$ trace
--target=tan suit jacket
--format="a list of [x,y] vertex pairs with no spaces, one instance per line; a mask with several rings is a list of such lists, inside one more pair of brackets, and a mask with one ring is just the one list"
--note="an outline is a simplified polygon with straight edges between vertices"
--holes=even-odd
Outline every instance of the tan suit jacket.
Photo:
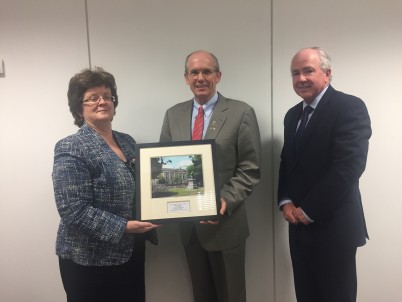
[[[260,181],[260,149],[261,145],[259,129],[255,113],[252,107],[243,102],[226,98],[219,94],[218,101],[213,111],[204,139],[214,139],[216,143],[217,157],[217,166],[219,178],[220,196],[224,198],[227,204],[227,211],[218,225],[206,225],[198,223],[180,223],[180,232],[182,241],[185,246],[188,242],[193,226],[195,227],[199,240],[205,250],[216,251],[232,248],[242,243],[249,236],[249,231],[245,205],[245,201],[252,192],[254,186]],[[181,141],[191,140],[191,123],[193,99],[185,102],[177,104],[166,111],[160,138],[160,142]]]

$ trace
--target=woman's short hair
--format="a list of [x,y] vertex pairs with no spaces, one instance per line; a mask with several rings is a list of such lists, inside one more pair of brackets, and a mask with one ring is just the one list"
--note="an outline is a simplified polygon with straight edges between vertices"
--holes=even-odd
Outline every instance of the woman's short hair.
[[82,116],[82,103],[84,96],[85,92],[89,89],[94,87],[103,86],[110,89],[113,96],[115,97],[114,108],[116,108],[118,104],[117,89],[114,76],[112,74],[105,71],[100,67],[96,67],[92,69],[85,69],[79,73],[75,75],[70,79],[69,86],[67,94],[69,107],[74,119],[74,124],[81,128],[84,123]]

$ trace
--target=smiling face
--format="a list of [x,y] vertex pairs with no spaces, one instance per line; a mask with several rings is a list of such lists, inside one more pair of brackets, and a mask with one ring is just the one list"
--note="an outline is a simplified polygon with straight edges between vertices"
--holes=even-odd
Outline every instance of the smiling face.
[[216,70],[217,68],[213,59],[209,53],[201,51],[193,53],[188,59],[186,69],[185,79],[195,97],[197,102],[202,105],[212,98],[216,91],[216,86],[220,81],[221,76],[221,72]]
[[302,49],[293,58],[291,64],[291,70],[293,86],[295,92],[308,103],[311,103],[322,91],[330,82],[331,69],[324,71],[322,69],[319,55],[316,49]]
[[94,103],[86,102],[82,103],[82,116],[86,124],[96,129],[107,127],[111,127],[111,122],[115,113],[114,105],[112,101],[106,101],[103,99],[112,96],[111,89],[104,86],[98,86],[87,89],[84,94],[83,99],[86,100],[93,96],[102,97],[99,101]]

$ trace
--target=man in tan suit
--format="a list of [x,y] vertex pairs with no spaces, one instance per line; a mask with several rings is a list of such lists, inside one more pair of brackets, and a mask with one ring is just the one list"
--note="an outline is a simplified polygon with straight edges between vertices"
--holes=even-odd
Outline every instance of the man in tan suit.
[[217,58],[211,53],[204,51],[196,51],[187,56],[185,64],[185,80],[194,94],[194,98],[188,101],[180,103],[167,110],[164,120],[160,137],[160,142],[191,140],[196,117],[199,113],[200,105],[204,120],[202,132],[202,139],[215,139],[217,149],[217,166],[219,178],[220,194],[222,206],[220,210],[222,217],[219,221],[205,221],[194,223],[186,222],[179,225],[182,242],[185,249],[192,281],[194,298],[195,302],[246,302],[245,275],[245,253],[246,239],[249,234],[245,203],[260,178],[260,137],[258,125],[255,113],[252,107],[243,102],[226,98],[216,91],[216,86],[222,77]]

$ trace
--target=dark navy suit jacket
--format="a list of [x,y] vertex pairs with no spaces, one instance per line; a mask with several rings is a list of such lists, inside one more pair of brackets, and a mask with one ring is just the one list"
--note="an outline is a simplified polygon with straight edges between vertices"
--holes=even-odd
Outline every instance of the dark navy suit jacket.
[[359,179],[365,169],[368,150],[368,142],[371,135],[370,119],[365,105],[362,100],[335,90],[330,85],[320,101],[304,131],[302,139],[296,151],[294,138],[297,126],[303,107],[301,102],[289,110],[284,118],[284,143],[281,156],[278,190],[278,201],[287,198],[291,199],[296,207],[300,207],[314,222],[307,226],[302,224],[290,225],[290,236],[296,236],[305,243],[317,246],[328,246],[332,245],[350,247],[364,245],[368,236],[363,211],[359,186]]

